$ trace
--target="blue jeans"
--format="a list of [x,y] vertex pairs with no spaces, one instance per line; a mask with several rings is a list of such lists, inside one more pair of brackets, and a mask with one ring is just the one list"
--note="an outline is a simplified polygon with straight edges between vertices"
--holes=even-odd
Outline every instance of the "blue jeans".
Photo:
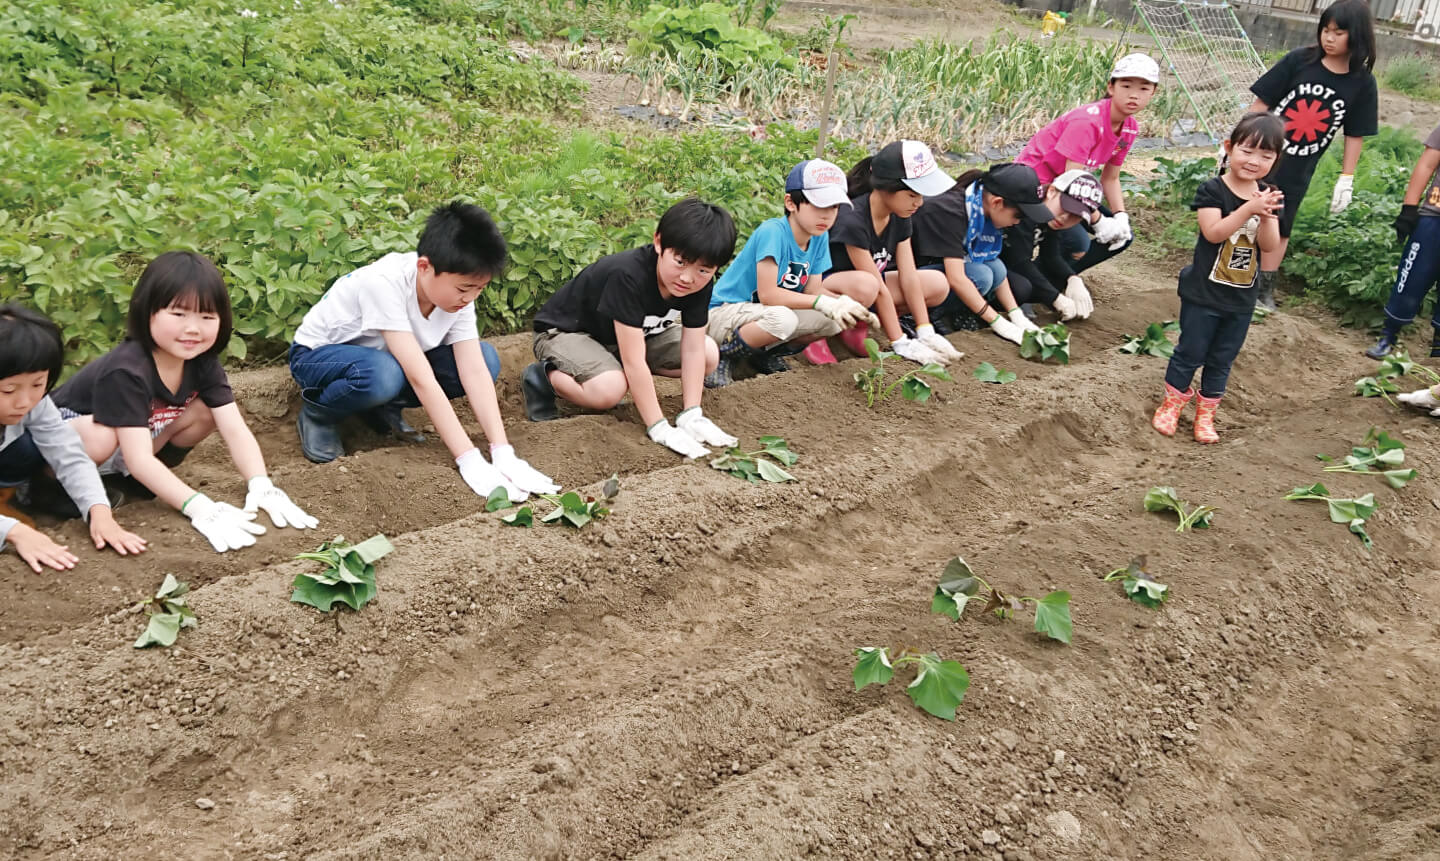
[[[1420,218],[1403,251],[1396,280],[1385,308],[1385,331],[1394,335],[1415,319],[1429,290],[1440,282],[1440,216],[1426,216]],[[1436,301],[1431,325],[1440,333],[1440,301]]]
[[[1071,269],[1078,274],[1125,251],[1133,242],[1133,238],[1118,249],[1112,250],[1106,245],[1093,241],[1093,237],[1081,223],[1056,233],[1061,252],[1065,257]],[[1102,205],[1099,209],[1101,214],[1108,217],[1113,213]]]
[[1200,395],[1216,399],[1224,394],[1232,365],[1246,338],[1253,314],[1252,310],[1238,311],[1221,310],[1181,299],[1180,322],[1181,330],[1178,343],[1168,365],[1165,378],[1167,383],[1182,392],[1189,390],[1195,371],[1202,367]]
[[46,462],[35,443],[31,434],[28,430],[10,444],[0,451],[0,487],[13,487],[27,482],[37,473],[46,467]]
[[975,286],[982,296],[988,298],[993,295],[996,289],[1007,277],[1007,270],[1003,262],[997,258],[991,260],[980,262],[966,260],[964,264],[965,275]]
[[[292,343],[289,360],[292,375],[299,385],[305,401],[327,413],[332,421],[390,404],[411,408],[420,406],[420,402],[397,360],[387,351],[350,344],[328,345],[313,349]],[[438,382],[448,398],[453,399],[464,395],[452,346],[442,345],[425,353]],[[480,347],[492,380],[498,377],[500,362],[497,351],[490,343],[482,341]]]

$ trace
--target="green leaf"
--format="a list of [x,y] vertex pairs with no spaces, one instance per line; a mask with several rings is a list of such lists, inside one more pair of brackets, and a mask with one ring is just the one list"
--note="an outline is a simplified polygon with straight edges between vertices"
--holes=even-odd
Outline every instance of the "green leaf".
[[161,585],[155,595],[155,599],[164,599],[170,597],[179,597],[187,593],[189,590],[188,584],[178,581],[173,574],[167,573],[164,577]]
[[1073,630],[1069,604],[1071,597],[1067,591],[1058,590],[1050,593],[1036,602],[1035,613],[1035,630],[1063,643],[1070,644]]
[[180,613],[155,613],[150,615],[146,628],[134,644],[134,648],[143,648],[151,645],[172,646],[176,640],[183,620]]
[[927,402],[932,393],[932,388],[928,383],[915,377],[909,377],[901,381],[901,394],[907,400],[918,402]]
[[969,597],[973,597],[978,594],[980,587],[979,581],[968,564],[959,556],[952,558],[947,564],[937,585],[938,589],[949,595],[963,595]]
[[961,595],[958,601],[954,596],[946,594],[943,589],[937,588],[932,598],[931,612],[947,616],[954,621],[958,621],[963,610],[963,603],[968,603],[968,597]]
[[1126,576],[1122,582],[1122,587],[1131,600],[1153,609],[1157,609],[1169,598],[1168,585],[1160,583],[1141,574]]
[[757,459],[756,464],[761,478],[768,482],[780,482],[795,481],[794,476],[790,474],[783,469],[768,460],[762,459]]
[[1390,485],[1397,489],[1402,488],[1417,477],[1417,470],[1413,468],[1403,470],[1388,470],[1380,473]]
[[1177,494],[1173,487],[1165,486],[1150,487],[1145,496],[1143,502],[1145,510],[1151,512],[1159,512],[1168,510],[1183,514],[1183,510]]
[[879,362],[881,359],[878,343],[874,338],[867,337],[864,341],[864,348],[871,362]]
[[328,613],[336,602],[344,603],[353,610],[357,610],[374,598],[378,592],[373,580],[356,583],[343,582],[332,584],[321,583],[308,574],[302,573],[297,575],[292,584],[293,589],[291,597],[292,602],[311,606]]
[[487,512],[493,512],[513,507],[513,503],[510,500],[508,491],[506,487],[502,485],[495,488],[488,494],[484,510]]
[[1373,542],[1365,528],[1365,520],[1358,518],[1351,521],[1348,525],[1349,530],[1360,538],[1365,547],[1368,549],[1373,547]]
[[998,369],[992,364],[988,362],[982,362],[971,375],[980,382],[1004,384],[1014,381],[1017,377],[1016,373],[1006,370]]
[[948,720],[955,720],[955,710],[962,701],[970,682],[968,674],[964,667],[956,661],[941,660],[936,654],[921,655],[919,670],[915,679],[907,688],[907,692],[916,706],[937,717]]
[[1309,486],[1297,487],[1283,497],[1287,500],[1318,499],[1325,499],[1329,497],[1329,491],[1323,483],[1317,482]]
[[533,510],[531,506],[525,505],[508,515],[502,516],[501,522],[507,525],[521,527],[531,527],[533,524]]
[[887,684],[895,673],[890,663],[887,649],[883,647],[861,647],[853,653],[860,657],[852,673],[856,692],[871,684]]
[[915,372],[936,379],[949,382],[954,380],[945,367],[939,363],[931,362],[925,364]]

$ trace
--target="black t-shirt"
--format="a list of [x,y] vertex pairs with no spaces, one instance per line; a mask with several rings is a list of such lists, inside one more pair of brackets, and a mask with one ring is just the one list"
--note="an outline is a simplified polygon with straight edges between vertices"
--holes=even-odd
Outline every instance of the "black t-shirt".
[[687,296],[667,299],[661,294],[656,271],[658,256],[652,244],[604,257],[587,267],[549,299],[535,316],[534,331],[541,332],[556,329],[565,332],[585,332],[604,345],[616,345],[614,322],[642,329],[647,337],[660,333],[679,320],[685,328],[704,328],[708,322],[708,308],[714,280],[703,289]]
[[1284,153],[1269,178],[1289,196],[1297,191],[1302,197],[1321,156],[1338,133],[1355,137],[1373,136],[1378,132],[1378,100],[1375,78],[1367,71],[1338,75],[1325,67],[1319,53],[1312,46],[1291,51],[1254,83],[1250,90],[1284,121],[1285,129]]
[[841,207],[835,223],[830,227],[829,234],[832,263],[831,272],[852,271],[854,267],[845,246],[852,246],[869,250],[882,276],[886,273],[894,259],[895,251],[900,243],[912,237],[911,219],[892,215],[882,233],[877,236],[874,229],[870,206],[870,193],[852,199],[853,208]]
[[[1178,292],[1183,299],[1225,311],[1253,311],[1256,303],[1254,285],[1259,271],[1260,250],[1255,240],[1261,217],[1255,216],[1222,243],[1211,243],[1201,234],[1197,236],[1192,263],[1180,272]],[[1212,178],[1199,186],[1191,209],[1217,208],[1225,218],[1246,204],[1247,200],[1235,194],[1221,178]]]
[[968,213],[964,188],[957,184],[945,193],[927,199],[910,219],[912,232],[912,249],[917,267],[943,263],[944,258],[967,258],[966,236],[968,228]]
[[73,377],[51,394],[56,405],[83,415],[93,415],[96,422],[109,427],[148,427],[154,436],[177,418],[186,406],[197,397],[207,406],[215,408],[234,402],[234,397],[223,367],[215,356],[205,356],[185,361],[179,390],[170,391],[160,378],[152,356],[138,341],[126,340],[109,352],[86,365]]
[[1010,271],[1025,276],[1038,292],[1039,301],[1045,302],[1045,295],[1052,297],[1064,291],[1069,277],[1077,274],[1061,247],[1059,234],[1045,223],[1038,224],[1023,216],[1018,223],[1002,231],[1004,242],[1000,259]]

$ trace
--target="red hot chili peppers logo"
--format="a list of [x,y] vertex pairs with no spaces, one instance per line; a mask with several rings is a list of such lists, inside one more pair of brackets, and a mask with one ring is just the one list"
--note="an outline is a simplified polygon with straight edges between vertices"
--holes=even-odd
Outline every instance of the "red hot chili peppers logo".
[[1291,157],[1306,157],[1316,155],[1325,149],[1341,127],[1346,111],[1345,100],[1335,98],[1335,89],[1316,83],[1306,83],[1294,88],[1274,110],[1285,122],[1285,155]]

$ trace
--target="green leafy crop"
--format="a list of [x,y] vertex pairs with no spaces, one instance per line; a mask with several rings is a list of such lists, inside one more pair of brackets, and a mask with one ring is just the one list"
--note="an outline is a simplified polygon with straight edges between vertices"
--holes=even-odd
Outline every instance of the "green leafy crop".
[[982,612],[993,612],[1002,619],[1012,618],[1014,613],[1029,604],[1033,605],[1035,614],[1034,627],[1035,631],[1066,644],[1071,642],[1073,627],[1069,605],[1071,597],[1069,593],[1061,590],[1052,591],[1042,598],[1012,595],[1003,592],[975,574],[963,559],[956,557],[950,560],[940,578],[932,600],[931,611],[959,621],[969,603],[983,599],[985,603]]
[[1372,426],[1361,445],[1352,447],[1351,452],[1338,462],[1328,455],[1317,455],[1317,458],[1329,464],[1322,469],[1329,473],[1373,474],[1379,475],[1394,488],[1402,488],[1416,477],[1417,471],[1413,468],[1401,468],[1405,459],[1405,444],[1393,438],[1385,431],[1378,431]]
[[1000,369],[988,362],[981,362],[971,375],[980,382],[1002,384],[1013,382],[1018,376],[1012,371]]
[[140,604],[148,616],[148,625],[134,644],[134,648],[143,648],[151,645],[172,646],[176,641],[181,628],[196,626],[196,614],[188,605],[185,597],[189,590],[188,584],[177,580],[173,575],[167,573],[155,595]]
[[315,551],[297,554],[296,559],[320,562],[326,566],[321,572],[300,572],[293,582],[292,602],[313,606],[322,611],[329,612],[337,601],[357,611],[376,596],[375,562],[395,549],[392,544],[383,534],[378,534],[358,544],[350,546],[341,535],[323,544]]
[[887,384],[884,362],[896,356],[895,352],[879,350],[877,340],[867,337],[864,342],[870,365],[863,371],[857,372],[852,376],[857,386],[866,396],[867,406],[872,407],[878,402],[885,401],[898,386],[907,401],[926,402],[932,394],[932,386],[924,377],[947,381],[953,379],[943,365],[932,362],[904,373],[897,379]]
[[858,659],[852,674],[856,692],[871,684],[885,685],[894,677],[896,667],[914,663],[917,667],[915,679],[907,686],[907,693],[916,706],[937,717],[953,721],[956,709],[963,699],[970,682],[969,675],[963,666],[956,661],[944,660],[934,653],[921,653],[902,646],[892,655],[889,647],[862,647],[854,651]]
[[1287,500],[1297,501],[1310,500],[1326,502],[1331,522],[1344,524],[1361,539],[1366,548],[1372,547],[1373,543],[1365,527],[1366,522],[1378,508],[1373,493],[1368,493],[1358,498],[1346,498],[1332,497],[1324,484],[1318,482],[1308,486],[1295,488],[1284,497]]
[[1172,320],[1161,322],[1148,324],[1144,336],[1126,336],[1126,342],[1119,348],[1119,352],[1134,355],[1147,355],[1166,359],[1173,355],[1175,346],[1166,335],[1180,331],[1178,323]]
[[682,60],[704,56],[719,61],[728,77],[752,65],[795,70],[796,60],[774,38],[764,31],[742,26],[732,19],[732,8],[721,3],[709,2],[690,7],[680,6],[652,5],[644,16],[630,22],[629,26],[636,34],[627,47],[632,55],[656,54]]
[[1057,322],[1038,329],[1026,329],[1019,350],[1019,356],[1028,359],[1037,358],[1042,362],[1053,359],[1062,364],[1070,364],[1070,334],[1068,328],[1062,323]]
[[781,467],[791,466],[798,461],[798,455],[790,451],[783,437],[768,435],[759,437],[760,450],[745,453],[740,447],[733,447],[724,454],[710,461],[711,467],[752,483],[796,481],[795,477]]
[[1159,609],[1169,597],[1169,586],[1158,582],[1146,569],[1146,557],[1142,555],[1131,561],[1128,566],[1113,570],[1102,578],[1103,582],[1120,581],[1123,591],[1133,601],[1151,609]]
[[[618,495],[620,486],[617,474],[613,475],[602,484],[600,500],[593,496],[582,496],[573,490],[559,494],[537,494],[538,498],[546,500],[555,507],[539,518],[540,522],[549,524],[564,523],[576,529],[582,528],[592,521],[604,518],[611,512],[608,506]],[[534,508],[530,505],[523,505],[513,512],[500,518],[503,524],[520,527],[532,527],[535,521]],[[492,492],[487,503],[487,512],[511,506],[507,496],[500,505],[496,492]]]
[[1197,505],[1192,509],[1179,498],[1175,488],[1166,486],[1157,486],[1149,489],[1143,500],[1144,510],[1151,512],[1173,511],[1180,518],[1176,531],[1182,533],[1191,529],[1209,529],[1214,511],[1218,511],[1217,507],[1206,505]]

